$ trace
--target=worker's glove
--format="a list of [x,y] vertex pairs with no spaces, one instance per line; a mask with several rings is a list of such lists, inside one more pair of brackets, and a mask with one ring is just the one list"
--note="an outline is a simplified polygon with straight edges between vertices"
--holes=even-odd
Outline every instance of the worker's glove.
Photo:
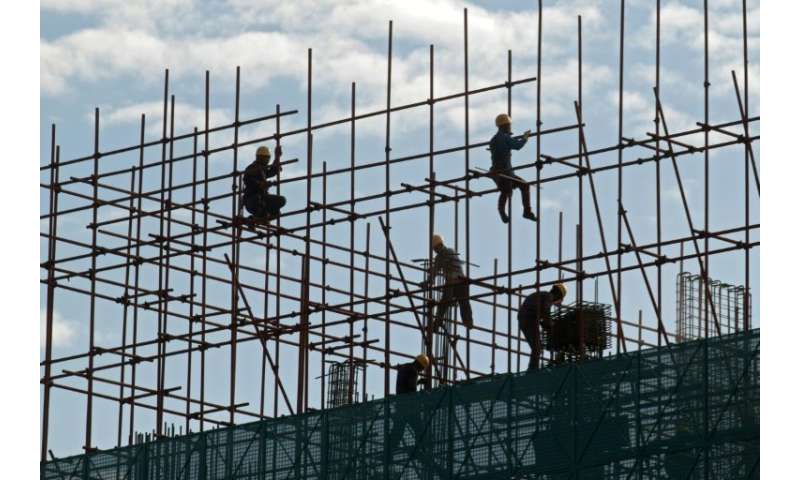
[[523,138],[528,139],[531,135],[532,134],[531,130],[526,130],[523,134]]
[[282,154],[282,147],[279,145],[278,145],[275,150],[275,152],[276,158],[281,156]]

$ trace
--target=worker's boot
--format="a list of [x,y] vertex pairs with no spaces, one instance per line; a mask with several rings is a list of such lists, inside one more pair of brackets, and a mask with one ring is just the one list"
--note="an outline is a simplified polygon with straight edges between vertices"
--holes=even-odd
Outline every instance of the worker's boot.
[[536,216],[530,209],[526,209],[523,213],[522,216],[527,219],[531,220],[535,222],[537,221],[537,217]]
[[503,209],[499,210],[499,214],[502,222],[506,224],[510,223],[509,222],[509,218]]

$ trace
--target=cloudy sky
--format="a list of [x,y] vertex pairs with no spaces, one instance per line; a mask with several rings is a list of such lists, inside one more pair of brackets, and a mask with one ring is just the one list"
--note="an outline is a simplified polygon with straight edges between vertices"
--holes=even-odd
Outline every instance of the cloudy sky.
[[[56,123],[62,161],[92,152],[94,107],[100,108],[101,151],[138,143],[140,114],[147,114],[147,140],[161,136],[164,69],[169,68],[170,92],[176,95],[175,130],[178,135],[202,126],[205,70],[211,71],[211,126],[233,121],[236,66],[241,68],[241,119],[267,115],[280,103],[282,110],[299,110],[282,123],[282,130],[305,126],[308,48],[312,48],[313,80],[312,124],[349,116],[351,82],[355,82],[358,113],[386,107],[388,22],[393,21],[392,105],[428,99],[429,45],[434,44],[435,96],[464,90],[463,8],[469,9],[469,86],[473,89],[506,81],[508,49],[512,51],[514,79],[536,76],[537,18],[535,2],[434,0],[430,1],[268,0],[41,0],[41,163],[49,163],[50,124]],[[577,17],[581,14],[583,26],[583,108],[589,149],[616,145],[619,77],[619,1],[546,0],[543,9],[541,103],[543,129],[574,124],[573,102],[578,96]],[[663,0],[661,15],[661,90],[666,118],[671,132],[694,127],[703,119],[703,8],[700,0]],[[640,139],[653,130],[655,67],[655,1],[628,0],[625,13],[624,136]],[[743,80],[741,0],[709,0],[709,111],[712,124],[739,119],[730,70]],[[713,230],[740,226],[743,221],[743,172],[741,147],[711,154],[710,225]],[[506,265],[506,234],[496,216],[494,195],[476,198],[472,207],[472,275],[490,275],[494,258]],[[564,213],[564,252],[575,252],[574,227],[577,220],[576,182],[555,182],[542,187],[542,257],[556,259],[558,212]],[[655,240],[654,165],[626,169],[623,198],[639,244]],[[55,355],[86,350],[87,299],[64,294],[56,304]],[[428,110],[424,108],[392,116],[392,155],[396,157],[428,151]],[[349,128],[323,130],[314,137],[314,172],[349,166]],[[401,214],[392,217],[392,238],[401,259],[427,257],[427,221]],[[464,103],[462,99],[435,105],[435,149],[459,146],[464,140]],[[505,90],[470,97],[470,140],[487,140],[493,133],[493,117],[506,108]],[[671,166],[663,164],[663,236],[670,239],[689,234]],[[53,451],[62,455],[78,452],[83,422],[82,401],[65,396],[56,400],[79,407],[76,415],[53,423]],[[749,92],[751,116],[759,115],[759,1],[749,1]],[[385,116],[358,123],[357,164],[383,160]],[[654,314],[639,272],[624,275],[623,317],[634,320],[641,309],[647,323],[654,324]],[[694,155],[680,165],[695,224],[702,226],[703,155]],[[608,243],[616,247],[616,173],[596,176]],[[513,90],[515,130],[535,129],[536,83],[526,83]],[[532,265],[535,254],[534,226],[516,221],[514,266]],[[731,284],[745,283],[741,253],[712,260],[710,276]],[[119,310],[98,306],[107,316],[98,326],[98,341],[111,346],[119,343]],[[392,189],[404,182],[421,186],[427,173],[427,159],[392,171]],[[302,159],[284,172],[284,178],[305,174],[306,139],[297,135],[283,143],[287,156]],[[577,140],[575,131],[542,139],[542,152],[551,155],[574,153]],[[674,288],[677,265],[668,265],[664,274],[664,316],[670,330],[674,329]],[[437,158],[437,179],[463,176],[464,153]],[[383,191],[383,169],[358,173],[357,196]],[[586,197],[585,252],[600,251],[597,228]],[[453,206],[437,208],[436,229],[451,234],[455,227]],[[88,236],[85,218],[75,217],[58,226],[64,236]],[[349,195],[349,179],[334,177],[328,195],[341,200]],[[97,446],[112,446],[116,434],[111,425],[97,427]],[[291,210],[305,205],[304,186],[285,190]],[[752,255],[755,321],[758,325],[758,249]],[[242,130],[242,140],[270,135],[272,123]],[[393,348],[417,348],[418,340],[410,333],[393,338]],[[535,161],[534,142],[513,157],[516,164]],[[489,168],[488,152],[472,150],[471,166]],[[213,159],[215,172],[232,170],[230,153]],[[344,245],[350,242],[345,230],[331,230],[329,240]],[[593,167],[617,162],[616,154],[592,157]],[[758,199],[753,186],[751,223],[759,223]],[[373,217],[372,243],[383,248],[383,238]],[[600,281],[599,301],[611,303],[608,285]],[[625,160],[651,155],[642,149],[624,151]],[[240,149],[239,163],[252,157],[255,145]],[[567,172],[566,167],[546,166],[544,177]],[[231,143],[226,133],[212,138],[212,147]],[[421,195],[397,199],[397,204],[423,200]],[[372,394],[382,395],[382,382],[376,377]],[[88,175],[85,165],[63,175]],[[472,188],[489,189],[492,184],[481,179]],[[41,192],[41,212],[47,212],[46,192]],[[367,212],[382,207],[382,202],[363,205]],[[526,168],[519,174],[533,179],[536,170]],[[476,320],[485,326],[488,319],[477,309]],[[321,183],[315,183],[313,196],[320,201]],[[285,268],[296,269],[299,263],[287,258]],[[175,145],[179,152],[187,153],[192,145]],[[126,158],[118,166],[131,166],[136,159]],[[297,226],[303,219],[295,216],[286,223]],[[697,264],[687,263],[685,269],[697,273]],[[532,276],[513,281],[531,285]],[[153,428],[142,420],[141,432]],[[690,138],[699,147],[703,137]],[[459,228],[464,229],[462,205]],[[364,246],[363,234],[355,243]]]

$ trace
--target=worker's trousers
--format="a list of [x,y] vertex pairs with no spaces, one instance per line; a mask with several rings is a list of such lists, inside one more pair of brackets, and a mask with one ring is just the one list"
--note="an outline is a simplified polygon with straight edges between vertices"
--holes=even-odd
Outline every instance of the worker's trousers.
[[473,324],[471,305],[469,299],[469,285],[466,279],[448,281],[447,285],[442,288],[442,296],[437,306],[435,314],[435,325],[439,325],[443,321],[448,309],[457,302],[459,306],[460,314],[462,323],[470,329]]
[[535,370],[538,366],[539,357],[541,354],[541,345],[539,323],[538,318],[523,316],[518,316],[518,321],[519,327],[523,335],[531,350],[531,355],[528,367],[528,371]]
[[262,192],[263,193],[246,194],[243,198],[245,207],[249,213],[256,217],[264,217],[268,215],[275,216],[279,214],[280,210],[286,203],[285,197]]

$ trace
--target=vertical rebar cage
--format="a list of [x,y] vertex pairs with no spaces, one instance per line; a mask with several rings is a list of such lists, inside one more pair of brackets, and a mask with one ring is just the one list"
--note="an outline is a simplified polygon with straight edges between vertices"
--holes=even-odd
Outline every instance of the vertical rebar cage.
[[[752,304],[752,294],[746,293],[745,286],[728,284],[717,280],[709,279],[710,297],[706,292],[703,276],[681,271],[676,278],[677,319],[676,341],[686,341],[705,337],[711,335],[736,333],[745,329],[752,321],[751,311],[745,312],[746,306]],[[715,323],[708,322],[710,331],[706,330],[704,311],[707,299],[712,304],[718,320],[719,332],[715,328]]]

